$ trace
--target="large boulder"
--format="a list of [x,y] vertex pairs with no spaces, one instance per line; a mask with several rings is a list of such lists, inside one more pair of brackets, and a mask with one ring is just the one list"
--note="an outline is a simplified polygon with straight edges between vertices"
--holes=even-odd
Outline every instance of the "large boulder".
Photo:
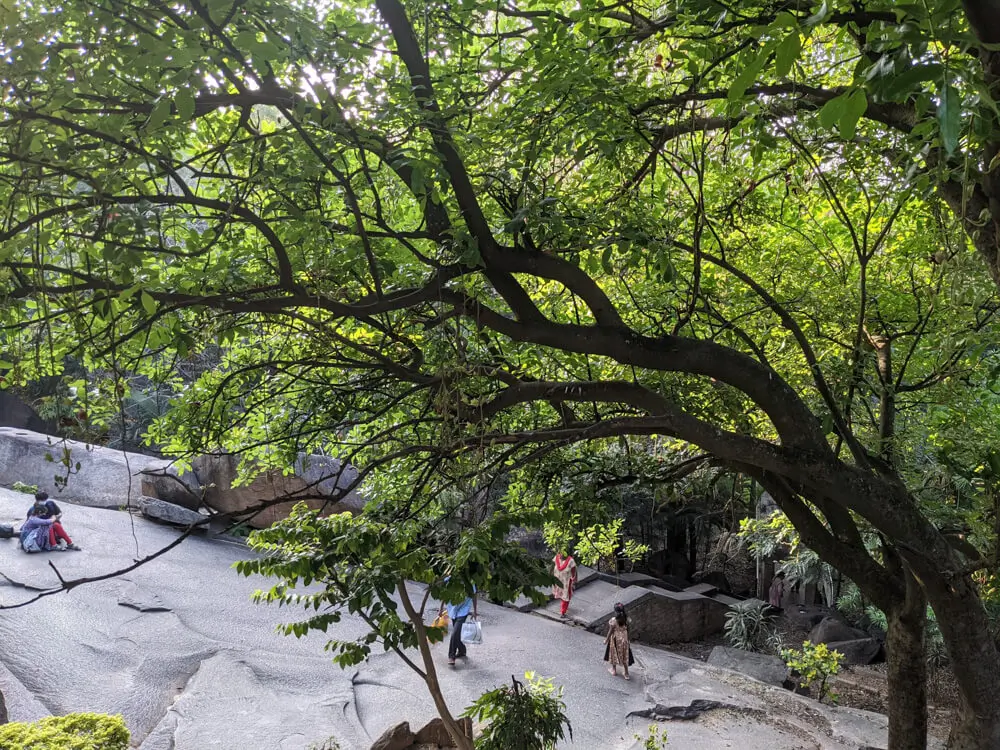
[[[415,745],[436,745],[443,748],[455,747],[454,741],[441,718],[435,717],[416,733]],[[471,718],[465,717],[457,720],[462,731],[467,737],[472,738],[472,723]]]
[[783,684],[788,674],[788,668],[778,656],[749,652],[738,649],[721,646],[716,646],[710,654],[707,663],[713,666],[727,669],[741,673],[768,684],[779,686]]
[[416,737],[411,730],[408,722],[402,722],[386,730],[373,744],[370,750],[405,750],[413,746],[416,741]]
[[37,414],[34,409],[12,393],[5,391],[0,391],[0,426],[44,432],[51,426]]
[[831,642],[827,644],[829,650],[840,652],[844,657],[843,663],[847,665],[867,665],[881,660],[883,653],[882,643],[873,638],[862,638],[847,641]]
[[868,633],[852,627],[842,620],[834,616],[826,616],[809,632],[808,640],[814,644],[850,641],[869,638]]
[[63,501],[94,507],[119,508],[135,503],[142,496],[154,497],[190,509],[197,509],[201,502],[194,478],[191,474],[180,474],[171,461],[87,444],[21,429],[0,427],[0,485],[11,486],[16,482],[37,486],[46,491],[58,502]]
[[364,501],[355,491],[345,491],[358,477],[356,468],[332,458],[300,453],[289,475],[273,470],[262,471],[247,485],[234,486],[237,477],[238,457],[227,454],[210,454],[196,458],[191,464],[201,486],[205,505],[220,513],[238,514],[263,503],[270,505],[249,519],[248,523],[257,528],[264,528],[286,517],[296,503],[305,501],[310,507],[332,513],[348,511],[357,512],[363,507]]
[[155,498],[141,497],[138,502],[139,509],[143,516],[158,521],[178,526],[185,527],[205,521],[208,517],[187,508]]

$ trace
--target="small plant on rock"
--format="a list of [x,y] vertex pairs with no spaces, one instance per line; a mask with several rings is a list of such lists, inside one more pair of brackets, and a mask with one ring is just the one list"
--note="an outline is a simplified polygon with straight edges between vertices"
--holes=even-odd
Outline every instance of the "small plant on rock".
[[531,671],[524,674],[527,686],[512,677],[512,685],[498,688],[484,694],[471,705],[463,715],[485,724],[482,734],[475,742],[475,750],[509,750],[514,747],[523,750],[553,750],[557,741],[564,740],[566,731],[572,739],[572,729],[565,713],[565,704],[562,700],[562,687],[556,688],[551,680],[537,676]]
[[19,481],[13,483],[12,488],[15,491],[30,494],[34,494],[38,492],[38,485],[29,485]]
[[747,600],[731,606],[726,616],[724,632],[727,643],[732,647],[751,652],[768,653],[777,653],[781,646],[781,638],[778,632],[768,604],[758,600]]
[[648,727],[648,734],[645,738],[640,734],[633,735],[637,741],[642,742],[642,750],[664,750],[668,743],[666,731],[655,724]]
[[826,643],[814,644],[806,640],[801,650],[789,649],[782,650],[781,655],[787,666],[799,674],[803,687],[809,687],[818,681],[818,699],[822,702],[825,698],[829,698],[831,703],[837,703],[838,695],[828,685],[828,680],[839,673],[843,655],[837,651],[830,651]]

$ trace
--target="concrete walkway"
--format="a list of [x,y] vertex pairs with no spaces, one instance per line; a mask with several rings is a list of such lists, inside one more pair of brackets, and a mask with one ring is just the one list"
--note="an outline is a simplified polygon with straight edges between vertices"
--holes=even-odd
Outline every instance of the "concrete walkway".
[[[0,688],[6,696],[12,720],[30,720],[50,712],[93,711],[123,713],[140,750],[301,750],[335,736],[344,750],[365,750],[385,728],[403,719],[418,725],[434,716],[433,706],[419,678],[391,654],[376,654],[366,664],[344,672],[330,662],[321,633],[298,639],[276,635],[274,627],[299,613],[251,603],[250,594],[268,581],[239,578],[230,565],[248,553],[242,546],[194,537],[157,560],[120,578],[86,585],[21,608],[0,611]],[[589,631],[483,602],[484,645],[469,648],[469,661],[449,669],[442,646],[435,646],[444,691],[450,706],[458,713],[482,693],[532,669],[562,685],[574,736],[568,747],[590,750],[626,750],[640,747],[633,735],[644,731],[650,720],[626,715],[655,706],[679,707],[700,699],[726,704],[691,721],[669,722],[670,747],[688,750],[857,750],[862,747],[886,747],[885,717],[858,711],[832,709],[742,676],[640,645],[636,647],[632,682],[609,676],[602,661],[603,640]],[[176,539],[176,531],[117,511],[65,505],[64,524],[85,552],[28,555],[18,550],[16,540],[0,542],[0,603],[13,606],[57,581],[51,561],[65,578],[100,575],[120,568]],[[29,496],[0,489],[0,521],[20,521],[30,501]],[[337,627],[338,638],[359,637],[366,629],[358,620],[347,616]]]

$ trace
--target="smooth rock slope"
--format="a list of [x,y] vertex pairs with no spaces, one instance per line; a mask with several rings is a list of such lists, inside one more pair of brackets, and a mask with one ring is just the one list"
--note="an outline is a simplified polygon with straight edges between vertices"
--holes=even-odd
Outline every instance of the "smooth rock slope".
[[[0,610],[0,683],[12,720],[30,720],[50,712],[93,711],[123,713],[140,750],[303,750],[334,736],[344,750],[365,750],[387,727],[405,719],[417,727],[436,714],[421,681],[392,654],[377,654],[358,668],[342,671],[330,662],[320,633],[298,640],[276,634],[275,626],[298,613],[251,603],[250,594],[268,582],[240,578],[230,566],[249,552],[238,544],[193,537],[149,564],[116,578],[87,584],[19,608]],[[640,747],[634,738],[650,721],[628,713],[690,705],[696,699],[728,705],[667,726],[671,746],[691,750],[857,750],[862,747],[885,747],[885,719],[878,715],[826,707],[733,673],[638,645],[632,682],[609,676],[603,667],[603,639],[585,630],[481,602],[485,643],[469,649],[471,659],[454,670],[446,666],[442,646],[435,647],[446,698],[457,714],[478,695],[531,669],[564,684],[575,749],[624,750]],[[58,582],[50,561],[65,579],[100,576],[128,566],[174,540],[179,532],[120,511],[64,505],[66,529],[85,551],[28,555],[19,551],[15,540],[0,542],[0,605],[19,604]],[[29,496],[0,489],[0,522],[20,521],[30,501]],[[338,627],[338,637],[354,637],[366,631],[361,623],[347,616]]]

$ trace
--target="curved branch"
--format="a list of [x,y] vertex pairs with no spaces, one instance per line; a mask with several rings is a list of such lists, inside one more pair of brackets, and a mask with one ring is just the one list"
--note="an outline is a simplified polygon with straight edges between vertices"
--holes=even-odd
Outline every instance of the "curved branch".
[[590,381],[568,382],[524,381],[511,385],[502,391],[500,395],[479,406],[466,406],[461,410],[460,417],[470,421],[474,418],[479,421],[488,421],[502,411],[515,405],[533,401],[545,401],[555,404],[571,401],[596,401],[628,404],[642,409],[652,415],[661,414],[670,408],[670,402],[660,395],[638,384],[626,381]]
[[[867,452],[854,435],[843,416],[836,399],[823,373],[818,360],[804,332],[785,307],[755,280],[722,258],[703,252],[702,257],[714,265],[727,271],[752,289],[781,321],[783,326],[791,332],[804,356],[808,365],[817,389],[829,411],[839,433],[847,443],[856,461],[862,465],[870,465]],[[694,252],[692,247],[688,252]]]
[[568,352],[606,356],[620,363],[665,372],[681,372],[712,377],[742,391],[767,413],[785,445],[803,447],[820,453],[830,450],[819,423],[794,390],[775,372],[746,355],[714,342],[689,339],[672,335],[652,338],[632,332],[602,327],[552,323],[523,323],[504,316],[477,301],[446,289],[441,295],[478,326],[488,328],[517,341],[536,344]]

